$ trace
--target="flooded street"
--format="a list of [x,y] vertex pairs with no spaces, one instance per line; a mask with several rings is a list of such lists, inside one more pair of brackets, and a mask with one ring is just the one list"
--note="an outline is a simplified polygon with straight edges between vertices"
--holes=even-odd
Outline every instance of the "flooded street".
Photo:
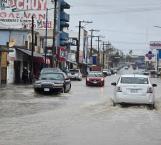
[[108,145],[160,145],[161,143],[161,97],[160,93],[161,85],[161,79],[157,78],[153,78],[152,81],[158,84],[156,91],[156,110],[150,110],[145,106],[131,106],[123,107],[119,106],[113,107],[110,99],[113,94],[113,88],[110,84],[118,79],[119,75],[106,77],[105,87],[86,87],[84,78],[83,81],[72,81],[72,89],[69,93],[54,95],[35,94],[31,85],[25,86],[20,86],[10,85],[0,90],[0,145]]

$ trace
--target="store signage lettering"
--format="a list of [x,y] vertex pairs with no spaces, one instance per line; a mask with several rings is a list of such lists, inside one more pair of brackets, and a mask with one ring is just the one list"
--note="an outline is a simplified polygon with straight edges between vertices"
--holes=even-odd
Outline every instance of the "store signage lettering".
[[[46,27],[46,12],[47,0],[2,0],[2,2],[1,7],[3,8],[0,12],[0,22],[4,24],[4,25],[11,26],[26,28],[31,28],[31,21],[33,15],[34,17],[34,27],[37,29],[45,29]],[[53,20],[49,20],[47,23],[47,27],[50,29],[53,25],[52,26]]]

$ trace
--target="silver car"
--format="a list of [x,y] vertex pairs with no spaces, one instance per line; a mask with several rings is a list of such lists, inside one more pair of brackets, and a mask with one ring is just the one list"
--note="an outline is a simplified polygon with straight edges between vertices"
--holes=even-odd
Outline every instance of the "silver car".
[[128,74],[130,75],[122,75],[119,79],[117,83],[115,82],[111,84],[111,85],[115,86],[114,93],[114,95],[112,99],[114,107],[117,104],[125,103],[136,104],[147,104],[151,110],[152,109],[155,107],[155,102],[154,87],[158,86],[155,84],[151,84],[149,77],[145,75],[131,74],[132,75]]
[[68,73],[68,77],[71,79],[80,80],[81,82],[82,78],[82,72],[81,74],[80,69],[70,69]]

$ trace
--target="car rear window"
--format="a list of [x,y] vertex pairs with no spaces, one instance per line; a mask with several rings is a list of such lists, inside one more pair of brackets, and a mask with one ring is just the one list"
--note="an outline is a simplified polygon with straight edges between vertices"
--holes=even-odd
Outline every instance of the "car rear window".
[[79,73],[79,70],[71,70],[68,72],[73,73]]
[[123,84],[148,84],[149,82],[148,83],[148,78],[140,77],[122,77],[120,82]]
[[103,77],[103,74],[101,73],[90,73],[89,72],[88,77]]

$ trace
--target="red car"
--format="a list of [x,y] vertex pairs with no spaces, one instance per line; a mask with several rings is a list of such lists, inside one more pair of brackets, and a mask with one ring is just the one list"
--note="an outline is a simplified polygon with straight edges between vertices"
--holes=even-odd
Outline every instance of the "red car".
[[92,71],[87,75],[86,80],[86,85],[89,86],[102,86],[100,87],[104,86],[104,81],[105,83],[104,77],[102,72]]

